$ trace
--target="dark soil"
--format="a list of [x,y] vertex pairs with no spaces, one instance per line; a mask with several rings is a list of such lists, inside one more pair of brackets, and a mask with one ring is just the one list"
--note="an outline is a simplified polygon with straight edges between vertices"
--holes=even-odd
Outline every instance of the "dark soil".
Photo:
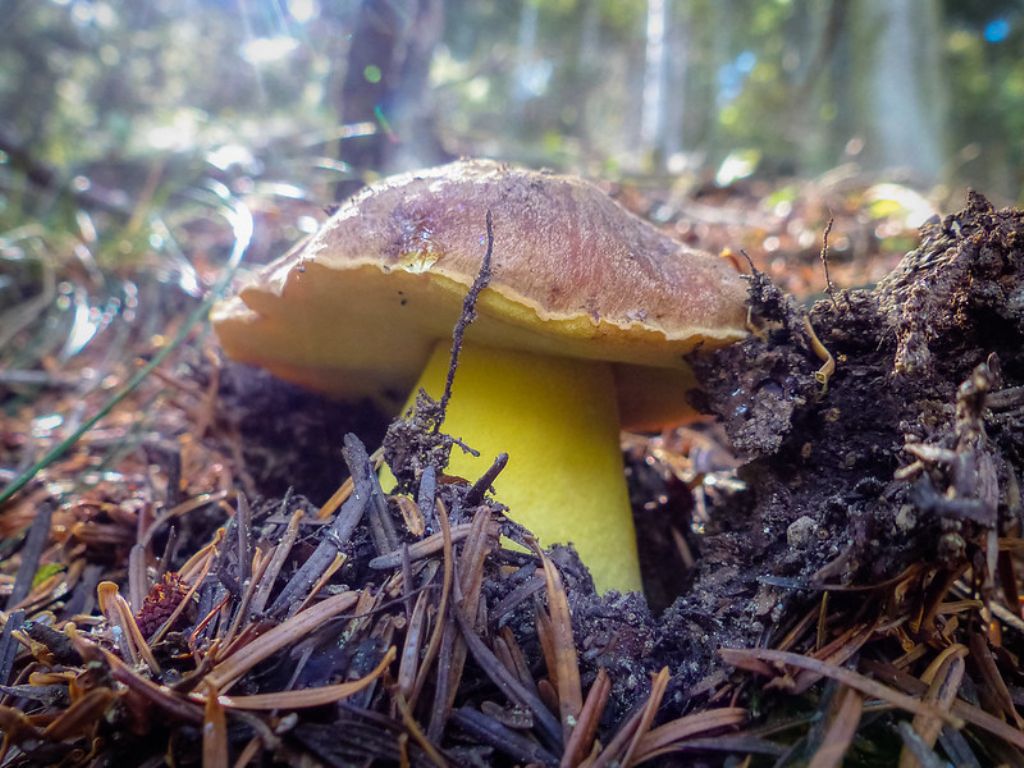
[[370,446],[379,445],[388,421],[371,403],[341,403],[327,399],[273,377],[267,371],[226,361],[222,370],[219,395],[221,416],[239,436],[246,470],[255,485],[253,489],[264,497],[281,497],[290,489],[319,505],[327,500],[347,474],[341,455],[341,439],[346,432],[355,432]]
[[[983,530],[1020,526],[1021,507],[1018,481],[1024,470],[1024,343],[1024,216],[1018,211],[995,211],[983,197],[973,194],[964,210],[924,226],[921,244],[874,290],[844,292],[833,301],[818,301],[808,314],[759,277],[752,279],[753,316],[762,333],[698,362],[709,408],[722,419],[737,451],[749,460],[738,472],[748,490],[714,512],[715,530],[705,537],[698,580],[663,619],[664,632],[691,634],[697,615],[703,630],[713,629],[696,676],[715,666],[711,651],[718,646],[772,645],[809,597],[831,586],[874,585],[897,574],[913,562],[942,562],[951,570],[981,555],[974,543]],[[812,376],[822,363],[812,350],[804,322],[805,316],[837,363],[826,389]]]

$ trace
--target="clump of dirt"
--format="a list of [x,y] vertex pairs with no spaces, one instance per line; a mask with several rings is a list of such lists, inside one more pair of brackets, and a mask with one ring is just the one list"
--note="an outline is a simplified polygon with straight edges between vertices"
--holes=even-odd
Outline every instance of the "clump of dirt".
[[[995,211],[984,197],[972,193],[964,210],[924,226],[921,246],[906,256],[898,269],[873,289],[845,292],[816,304],[808,312],[783,296],[760,275],[751,277],[752,320],[756,330],[746,341],[695,361],[708,408],[721,418],[736,450],[748,459],[739,472],[748,489],[714,512],[693,588],[666,613],[660,629],[664,634],[711,633],[708,647],[770,645],[786,628],[794,607],[827,587],[878,583],[918,560],[956,565],[986,559],[976,542],[984,531],[1019,525],[1021,509],[1018,480],[1024,470],[1024,257],[1024,213],[1011,210]],[[823,364],[812,339],[812,331],[835,360],[835,372],[824,383],[814,377]],[[714,666],[713,655],[705,651],[691,673],[681,671],[681,682],[692,682]]]

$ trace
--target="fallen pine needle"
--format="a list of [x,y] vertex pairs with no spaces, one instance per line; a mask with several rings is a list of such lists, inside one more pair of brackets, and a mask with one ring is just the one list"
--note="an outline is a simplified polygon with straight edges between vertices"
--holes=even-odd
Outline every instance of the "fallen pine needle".
[[836,697],[839,701],[820,745],[808,765],[808,768],[840,768],[856,734],[863,712],[863,696],[859,691],[847,686],[840,686]]
[[[250,710],[297,709],[326,705],[343,700],[363,690],[378,679],[395,658],[396,652],[392,645],[388,650],[375,669],[365,676],[357,680],[338,684],[298,690],[239,696],[220,695],[219,700],[221,706],[230,709]],[[195,693],[192,698],[198,702],[202,702],[204,697]]]
[[582,687],[568,601],[560,574],[539,546],[535,544],[535,551],[542,563],[545,574],[555,670],[553,670],[557,688],[560,715],[563,727],[563,741],[568,743],[583,706]]
[[933,705],[898,691],[852,670],[795,653],[765,649],[734,649],[724,648],[719,650],[720,657],[727,663],[742,668],[747,661],[780,663],[812,671],[855,689],[868,696],[879,699],[908,712],[939,718],[955,728],[960,728],[964,725],[961,719]]
[[722,728],[742,725],[747,721],[748,713],[746,709],[737,707],[726,707],[695,713],[676,719],[649,731],[641,738],[637,751],[636,762],[641,763],[672,751],[674,746],[694,736]]
[[331,597],[294,615],[292,618],[273,628],[236,652],[213,668],[207,679],[220,689],[222,689],[272,654],[307,637],[309,633],[318,628],[326,621],[351,608],[357,602],[358,592],[347,591]]
[[226,768],[229,764],[229,758],[227,728],[227,721],[224,709],[217,695],[216,688],[207,682],[208,697],[206,697],[202,735],[202,752],[204,768]]

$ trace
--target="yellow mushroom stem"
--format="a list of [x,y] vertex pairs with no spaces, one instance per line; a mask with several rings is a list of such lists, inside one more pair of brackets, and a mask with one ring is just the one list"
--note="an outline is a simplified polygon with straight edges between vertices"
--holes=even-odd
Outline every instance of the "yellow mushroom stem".
[[[509,507],[509,516],[533,532],[544,546],[572,543],[593,576],[597,590],[639,591],[641,584],[635,533],[622,462],[616,383],[609,363],[463,344],[443,430],[481,453],[477,458],[454,446],[447,472],[474,481],[482,475],[501,451],[509,453],[509,463],[494,483],[495,499]],[[449,363],[450,341],[438,342],[405,408],[410,408],[420,387],[436,400],[441,396]],[[394,479],[382,475],[386,487]]]

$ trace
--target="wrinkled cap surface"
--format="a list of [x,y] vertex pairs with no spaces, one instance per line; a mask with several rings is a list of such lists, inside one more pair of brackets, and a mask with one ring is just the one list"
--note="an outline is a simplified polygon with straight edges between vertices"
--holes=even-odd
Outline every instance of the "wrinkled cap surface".
[[648,368],[682,369],[682,356],[696,348],[721,346],[745,336],[745,282],[725,260],[684,246],[621,207],[596,186],[577,178],[516,168],[489,161],[471,160],[386,178],[347,201],[313,237],[270,265],[237,296],[217,305],[211,316],[226,353],[239,361],[262,365],[283,378],[342,397],[372,397],[403,401],[437,341],[450,338],[467,290],[479,273],[486,248],[486,211],[492,212],[494,240],[490,286],[479,297],[477,318],[465,337],[477,343],[623,364],[632,377]]

